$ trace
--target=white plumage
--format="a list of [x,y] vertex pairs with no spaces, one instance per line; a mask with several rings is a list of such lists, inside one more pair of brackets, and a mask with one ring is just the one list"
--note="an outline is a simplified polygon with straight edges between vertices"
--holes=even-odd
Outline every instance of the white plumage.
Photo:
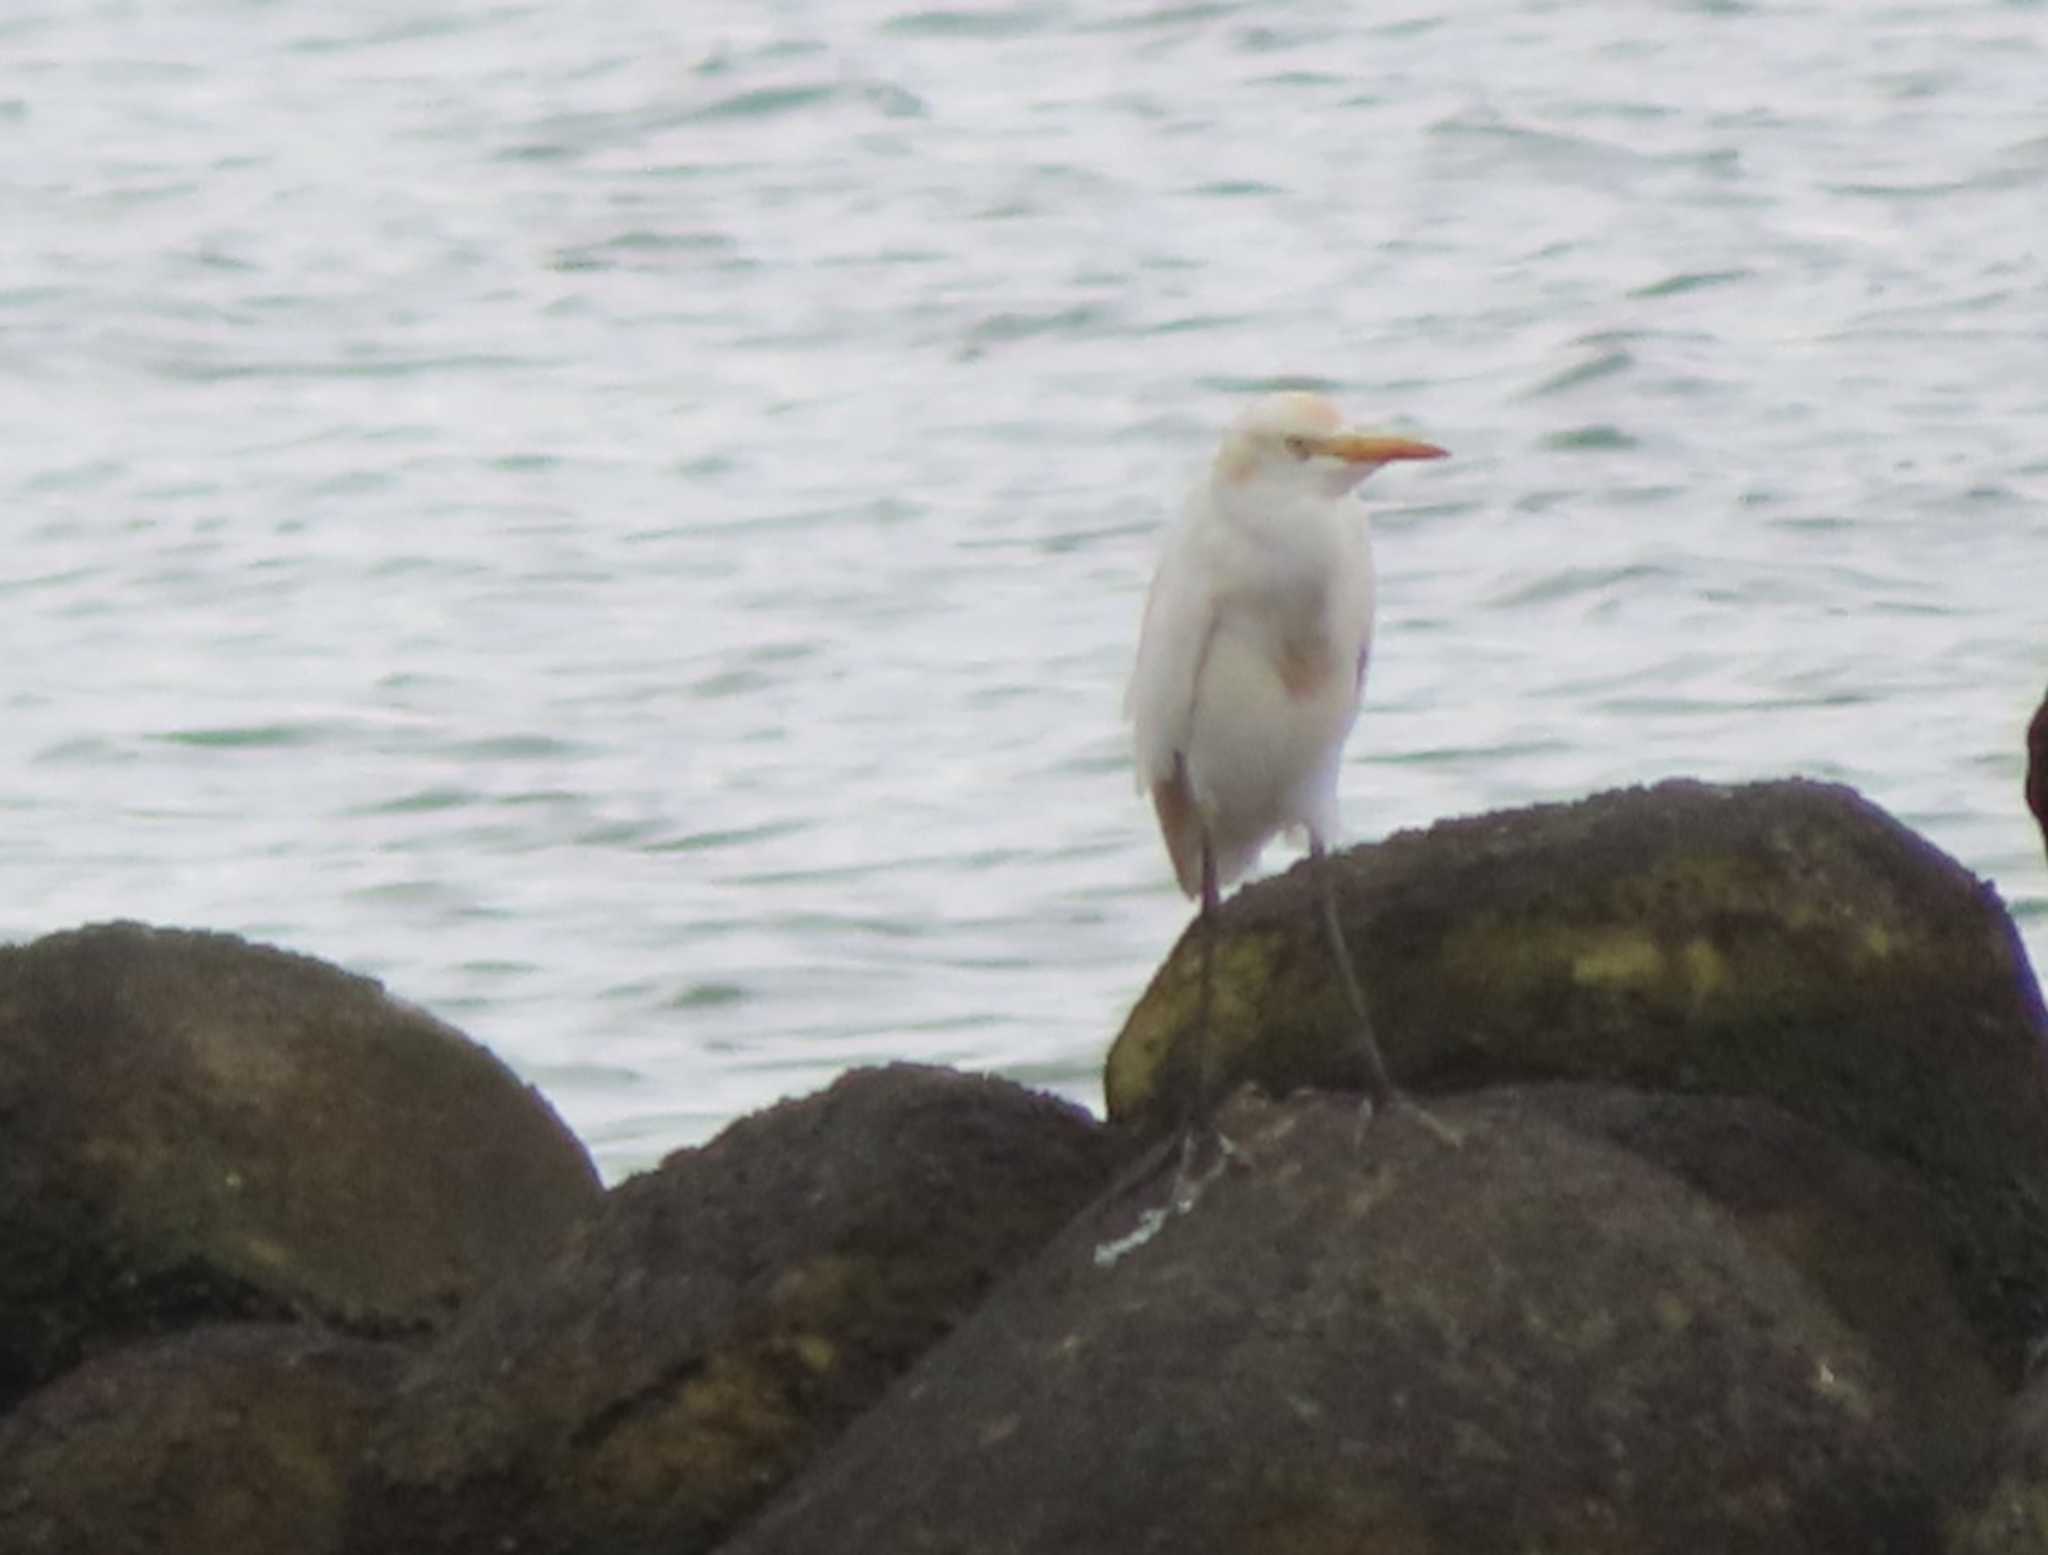
[[1366,515],[1349,493],[1376,468],[1389,460],[1439,458],[1444,450],[1417,441],[1346,429],[1334,405],[1318,394],[1285,392],[1257,400],[1226,433],[1208,478],[1191,493],[1153,579],[1127,698],[1139,789],[1152,797],[1181,888],[1212,906],[1215,891],[1244,874],[1276,832],[1300,826],[1318,852],[1336,833],[1338,773],[1343,746],[1359,708],[1374,618],[1374,580]]

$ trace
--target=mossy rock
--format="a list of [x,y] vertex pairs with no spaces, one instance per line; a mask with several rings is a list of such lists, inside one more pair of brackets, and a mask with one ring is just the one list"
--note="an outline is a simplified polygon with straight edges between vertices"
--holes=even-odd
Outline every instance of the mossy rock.
[[114,923],[0,949],[0,1404],[94,1353],[135,1338],[222,1319],[304,1318],[372,1337],[431,1331],[492,1280],[535,1264],[602,1195],[587,1154],[542,1100],[480,1046],[366,980],[321,962],[222,935]]
[[972,1309],[994,1280],[1032,1254],[1103,1185],[1126,1145],[1078,1109],[1001,1081],[906,1064],[848,1074],[824,1092],[736,1122],[716,1139],[621,1185],[547,1271],[488,1297],[422,1358],[373,1444],[345,1546],[361,1555],[518,1549],[525,1555],[683,1555],[711,1548]]
[[363,1440],[400,1374],[401,1352],[394,1346],[339,1337],[308,1324],[248,1324],[211,1327],[136,1345],[89,1362],[23,1400],[0,1424],[0,1549],[19,1555],[326,1555],[337,1548],[348,1487]]
[[[1677,780],[1582,801],[1452,821],[1335,856],[1340,909],[1391,1070],[1416,1091],[1441,1093],[1519,1079],[1566,1078],[1676,1091],[1758,1096],[1926,1177],[1943,1199],[1962,1290],[2012,1381],[2028,1340],[2048,1326],[2048,1097],[2042,1058],[2048,1023],[2016,929],[1991,888],[1849,789],[1795,780],[1725,788]],[[1348,1009],[1326,952],[1312,879],[1300,867],[1242,891],[1222,909],[1209,1069],[1225,1086],[1247,1079],[1274,1096],[1305,1086],[1356,1089],[1362,1081]],[[1114,1044],[1105,1075],[1110,1117],[1159,1131],[1187,1110],[1200,940],[1190,932],[1154,978]]]
[[1399,1113],[1358,1130],[1356,1107],[1325,1095],[1262,1103],[1243,1093],[1220,1120],[1234,1148],[1222,1167],[1176,1198],[1170,1149],[1150,1177],[1103,1198],[953,1334],[721,1552],[725,1555],[939,1555],[1242,1555],[1517,1555],[1551,1550],[1603,1555],[1692,1555],[1705,1550],[1933,1555],[1936,1505],[1904,1445],[1883,1368],[1793,1268],[1707,1199],[1645,1159],[1548,1117],[1541,1094],[1455,1098],[1441,1114],[1465,1139],[1457,1149]]

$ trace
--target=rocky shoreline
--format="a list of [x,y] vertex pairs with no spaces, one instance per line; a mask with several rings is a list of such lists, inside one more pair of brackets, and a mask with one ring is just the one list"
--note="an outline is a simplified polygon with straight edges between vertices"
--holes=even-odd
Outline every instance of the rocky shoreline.
[[[1214,1018],[1198,1035],[1192,942],[1167,958],[1107,1058],[1108,1123],[1007,1082],[913,1064],[865,1070],[753,1116],[608,1191],[546,1101],[463,1035],[331,965],[220,935],[116,923],[0,951],[0,1552],[543,1552],[1236,1552],[1745,1551],[2048,1552],[2048,1389],[2030,1370],[2048,1325],[2048,1018],[2013,924],[1992,889],[1849,789],[1796,781],[1728,787],[1677,782],[1441,824],[1344,855],[1341,907],[1390,1064],[1458,1142],[1399,1112],[1362,1119],[1343,1012],[1298,871],[1250,886],[1223,907]],[[1201,1151],[1172,1143],[1196,1073],[1232,1088]]]

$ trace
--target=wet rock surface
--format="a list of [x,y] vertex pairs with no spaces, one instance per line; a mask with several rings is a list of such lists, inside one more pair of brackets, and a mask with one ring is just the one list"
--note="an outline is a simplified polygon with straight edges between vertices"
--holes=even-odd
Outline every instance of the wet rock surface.
[[114,923],[0,949],[0,1406],[86,1357],[132,1339],[220,1319],[301,1317],[367,1335],[421,1333],[441,1324],[489,1282],[538,1262],[600,1195],[588,1155],[546,1104],[481,1047],[365,980],[318,961],[220,935]]
[[1994,1452],[1985,1461],[1979,1484],[1961,1499],[1948,1525],[1949,1555],[2048,1555],[2048,1373],[2032,1377],[2008,1412]]
[[1724,1211],[1642,1157],[1551,1120],[1533,1100],[1511,1095],[1444,1104],[1440,1115],[1465,1137],[1455,1150],[1399,1115],[1357,1132],[1354,1107],[1325,1097],[1230,1108],[1222,1121],[1236,1151],[1183,1211],[1147,1219],[1171,1200],[1171,1152],[1149,1179],[1101,1202],[935,1351],[727,1549],[734,1555],[806,1551],[1088,1552],[1401,1551],[1932,1551],[1937,1507],[1899,1432],[1898,1404],[1864,1343],[1782,1259],[1746,1236]]
[[1517,1103],[1580,1133],[1610,1141],[1646,1159],[1714,1202],[1752,1244],[1779,1255],[1857,1336],[1885,1377],[1899,1435],[1929,1485],[1944,1494],[1961,1493],[1993,1443],[2004,1415],[2006,1396],[1992,1349],[1969,1321],[1949,1268],[1942,1208],[1916,1178],[1766,1103],[1749,1098],[1686,1096],[1576,1085],[1526,1088]]
[[742,1120],[715,1140],[621,1186],[560,1260],[481,1305],[418,1365],[376,1443],[352,1524],[351,1551],[670,1552],[708,1550],[976,1305],[996,1279],[1036,1252],[1104,1184],[1125,1146],[1080,1111],[1009,1084],[915,1065],[853,1072],[823,1093]]
[[[2012,1381],[2031,1337],[2048,1329],[2048,1093],[2041,1056],[2048,1025],[2015,928],[1991,888],[1847,788],[1797,781],[1726,787],[1676,781],[1584,800],[1445,823],[1341,855],[1343,915],[1391,1068],[1418,1091],[1439,1093],[1541,1077],[1622,1083],[1650,1090],[1757,1096],[1918,1175],[1937,1196],[1965,1304]],[[1331,976],[1308,877],[1299,869],[1241,891],[1222,911],[1212,1071],[1281,1095],[1299,1086],[1359,1085],[1344,998]],[[1155,978],[1117,1038],[1106,1074],[1110,1114],[1147,1128],[1167,1127],[1186,1106],[1175,1082],[1196,1067],[1175,1056],[1195,1018],[1196,939],[1187,936]]]
[[89,1363],[26,1398],[0,1425],[0,1550],[22,1555],[325,1555],[337,1548],[346,1491],[362,1441],[399,1375],[402,1354],[393,1346],[342,1338],[299,1324],[222,1325],[136,1345]]

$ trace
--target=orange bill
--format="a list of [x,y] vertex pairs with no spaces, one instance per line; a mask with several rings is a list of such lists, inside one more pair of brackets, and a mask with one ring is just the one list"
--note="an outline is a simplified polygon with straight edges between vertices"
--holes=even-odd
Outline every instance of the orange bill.
[[1352,463],[1381,463],[1402,460],[1419,460],[1445,457],[1448,451],[1435,445],[1402,436],[1339,432],[1316,440],[1318,451]]

